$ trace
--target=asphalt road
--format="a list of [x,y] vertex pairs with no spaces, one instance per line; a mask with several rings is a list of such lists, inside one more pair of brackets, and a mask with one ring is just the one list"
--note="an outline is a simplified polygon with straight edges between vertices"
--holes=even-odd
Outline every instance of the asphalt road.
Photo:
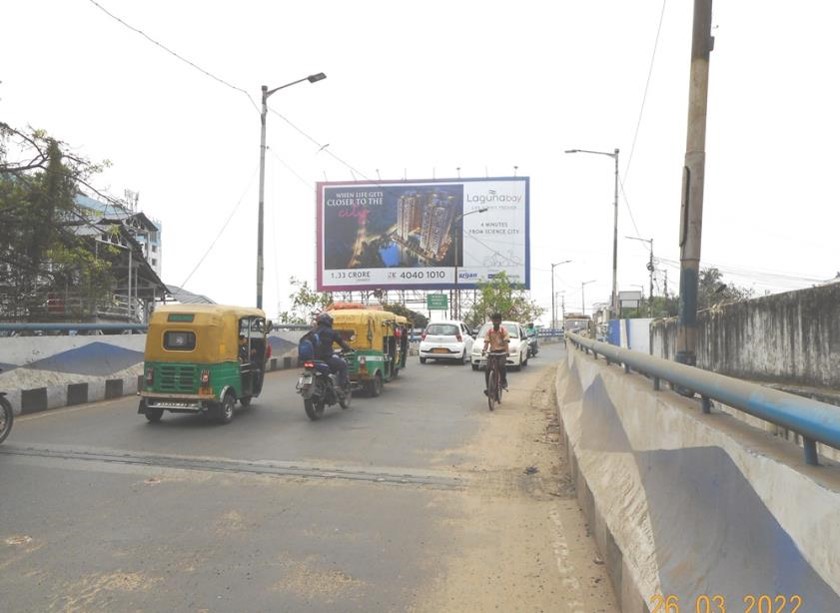
[[510,374],[511,392],[500,409],[490,414],[483,396],[483,376],[467,366],[411,363],[398,380],[387,384],[381,398],[357,397],[349,410],[330,408],[319,422],[309,422],[294,391],[296,370],[269,374],[263,394],[224,427],[198,416],[166,414],[159,424],[150,424],[136,412],[137,398],[126,398],[20,417],[0,451],[0,605],[3,611],[585,611],[613,611],[614,601],[571,490],[562,460],[553,408],[553,370],[562,355],[561,347],[547,347],[525,370]]

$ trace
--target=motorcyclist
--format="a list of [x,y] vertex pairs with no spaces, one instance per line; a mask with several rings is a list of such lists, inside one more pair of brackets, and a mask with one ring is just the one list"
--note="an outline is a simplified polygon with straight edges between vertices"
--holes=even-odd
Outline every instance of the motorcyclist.
[[352,347],[333,328],[333,319],[329,313],[323,312],[316,317],[316,328],[307,335],[317,334],[319,340],[315,344],[315,359],[323,361],[329,365],[331,373],[337,373],[340,389],[346,393],[349,386],[347,361],[333,351],[333,345],[337,343],[345,352],[352,352]]
[[538,336],[536,328],[533,322],[529,322],[526,327],[526,332],[528,339],[529,344],[531,348],[531,354],[536,356],[538,349]]

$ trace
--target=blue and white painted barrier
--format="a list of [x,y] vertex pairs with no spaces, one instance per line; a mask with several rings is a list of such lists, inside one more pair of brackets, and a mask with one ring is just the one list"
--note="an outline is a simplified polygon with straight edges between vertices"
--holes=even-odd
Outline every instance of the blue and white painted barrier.
[[[142,372],[146,334],[125,335],[69,336],[40,336],[0,338],[0,390],[5,391],[17,414],[22,414],[136,394]],[[267,370],[274,370],[297,367],[297,344],[304,330],[275,330],[268,337],[273,352]]]

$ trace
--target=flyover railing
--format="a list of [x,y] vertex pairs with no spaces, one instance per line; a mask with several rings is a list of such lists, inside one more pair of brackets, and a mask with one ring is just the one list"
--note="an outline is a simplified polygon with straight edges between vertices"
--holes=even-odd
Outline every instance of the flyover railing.
[[29,335],[46,333],[61,334],[86,334],[99,332],[106,333],[145,333],[147,329],[147,324],[139,323],[86,323],[29,322],[25,323],[0,323],[0,335],[14,334],[19,335]]
[[[102,323],[40,322],[6,323],[0,322],[0,336],[19,335],[58,334],[56,335],[103,333],[146,333],[148,326],[144,323]],[[299,324],[273,323],[271,330],[301,331],[311,329],[311,325]]]
[[668,382],[680,389],[700,396],[703,413],[710,413],[712,399],[758,418],[790,430],[802,436],[806,463],[812,465],[819,464],[816,442],[840,450],[840,407],[730,377],[593,340],[570,332],[566,337],[576,348],[596,357],[603,356],[608,363],[622,364],[626,372],[634,371],[652,377],[654,390],[661,390],[661,381]]

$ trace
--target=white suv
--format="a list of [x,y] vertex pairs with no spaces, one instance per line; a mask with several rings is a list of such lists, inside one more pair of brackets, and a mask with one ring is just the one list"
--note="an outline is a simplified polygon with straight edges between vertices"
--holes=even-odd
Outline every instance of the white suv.
[[[504,321],[500,324],[508,331],[510,338],[509,353],[506,360],[507,365],[512,367],[517,370],[528,364],[528,347],[527,336],[523,327],[516,322],[508,321]],[[482,326],[476,338],[477,340],[473,346],[470,359],[474,371],[486,366],[486,356],[482,356],[485,335],[493,324],[488,322]]]
[[469,359],[474,343],[473,335],[469,328],[461,321],[443,321],[430,323],[423,332],[419,346],[419,359],[421,364],[426,363],[426,359],[445,360],[453,360],[463,363]]

